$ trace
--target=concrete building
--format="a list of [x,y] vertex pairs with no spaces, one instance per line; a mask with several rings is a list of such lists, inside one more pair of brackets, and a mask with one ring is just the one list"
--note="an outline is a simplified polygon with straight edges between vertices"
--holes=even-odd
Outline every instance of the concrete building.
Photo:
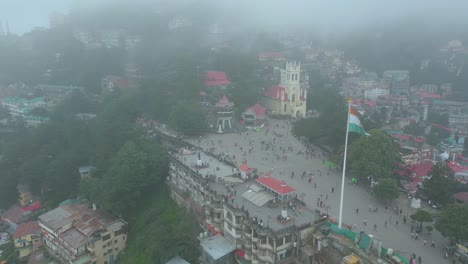
[[34,197],[32,193],[31,189],[29,185],[19,184],[18,186],[17,184],[18,198],[18,202],[20,206],[26,206],[30,204],[34,201]]
[[242,114],[242,119],[244,123],[245,127],[246,126],[260,127],[264,125],[265,121],[265,108],[259,104],[255,104],[255,105],[246,109]]
[[86,264],[90,263],[101,264],[110,264],[115,262],[119,253],[125,249],[127,232],[127,224],[123,219],[118,219],[106,212],[98,209],[90,208],[88,204],[81,204],[80,203],[63,205],[44,214],[38,217],[38,221],[42,231],[44,244],[48,250],[63,262]]
[[364,93],[364,98],[367,99],[372,100],[376,100],[378,97],[387,95],[389,94],[389,90],[388,89],[374,88],[375,89],[365,90]]
[[15,97],[7,97],[2,99],[1,100],[1,104],[3,108],[7,109],[13,118],[14,117],[23,117],[27,115],[32,109],[45,106],[46,104],[43,97],[38,97],[30,100],[25,98]]
[[206,238],[201,241],[200,245],[202,249],[202,255],[201,257],[204,264],[234,264],[235,262],[233,253],[235,249],[234,245],[228,241],[222,236],[218,234],[218,235]]
[[387,84],[390,90],[391,95],[392,94],[397,94],[404,95],[402,94],[409,96],[410,80],[410,78],[409,71],[403,70],[391,70],[389,71],[385,71],[383,74],[383,82]]
[[460,129],[464,130],[468,129],[468,114],[450,114],[449,117],[449,125],[451,129]]
[[[284,182],[276,180],[267,173],[262,177],[252,180],[247,179],[241,180],[239,172],[228,156],[214,156],[197,149],[193,146],[179,149],[173,145],[169,153],[169,172],[168,183],[171,189],[171,197],[181,206],[191,209],[197,214],[202,226],[212,235],[222,234],[225,238],[235,249],[234,253],[237,261],[246,261],[253,264],[260,263],[278,263],[293,259],[297,254],[305,233],[312,227],[313,223],[318,217],[317,213],[301,205],[296,197],[294,188],[290,187]],[[294,213],[289,216],[288,211]]]
[[37,222],[28,222],[18,226],[13,236],[14,247],[18,250],[20,260],[25,258],[38,249],[42,245],[41,240],[41,230]]
[[49,14],[49,27],[51,28],[55,28],[62,25],[66,23],[66,15],[61,12],[56,11]]
[[279,85],[272,86],[265,91],[264,96],[264,104],[267,110],[273,115],[290,116],[296,118],[305,116],[306,112],[306,107],[307,91],[301,87],[300,83],[301,71],[300,62],[286,62],[285,68],[281,70],[281,81]]

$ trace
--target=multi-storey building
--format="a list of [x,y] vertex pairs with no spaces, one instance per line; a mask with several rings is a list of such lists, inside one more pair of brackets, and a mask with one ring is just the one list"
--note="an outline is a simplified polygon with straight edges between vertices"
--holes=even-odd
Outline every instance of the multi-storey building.
[[281,70],[281,81],[279,85],[272,86],[265,91],[264,95],[264,104],[271,114],[295,117],[304,117],[306,113],[306,107],[307,91],[301,85],[301,67],[299,62],[286,62],[285,68]]
[[383,82],[387,84],[390,89],[391,94],[404,94],[409,95],[410,82],[410,78],[409,71],[403,70],[392,70],[390,71],[385,71],[383,74]]
[[378,97],[383,96],[389,95],[389,91],[388,89],[374,88],[375,89],[365,90],[364,93],[364,97],[365,99],[376,100]]
[[283,263],[290,260],[296,256],[305,234],[309,231],[317,217],[317,213],[302,206],[295,194],[295,189],[289,186],[283,181],[276,180],[267,173],[262,178],[241,180],[238,171],[227,156],[217,156],[198,150],[194,147],[192,151],[185,148],[178,150],[174,149],[169,153],[170,166],[168,182],[172,192],[171,196],[178,204],[194,210],[198,215],[203,227],[214,235],[221,234],[236,247],[237,262],[246,261],[250,263]]
[[20,259],[23,259],[30,255],[33,251],[37,250],[41,245],[41,230],[37,222],[28,222],[18,226],[13,236],[14,246],[18,251]]
[[38,222],[43,234],[43,240],[44,244],[50,252],[64,262],[88,264],[88,263],[99,264],[110,264],[115,262],[119,253],[125,249],[127,232],[127,224],[124,220],[116,218],[104,211],[98,209],[90,208],[88,204],[66,204],[58,207],[38,217]]
[[66,15],[61,12],[55,11],[49,14],[49,27],[51,28],[55,28],[60,26],[66,23]]
[[40,97],[29,100],[30,99],[15,97],[6,97],[1,100],[2,107],[8,110],[10,114],[14,117],[23,117],[28,114],[31,110],[38,107],[42,107],[46,104],[43,97]]

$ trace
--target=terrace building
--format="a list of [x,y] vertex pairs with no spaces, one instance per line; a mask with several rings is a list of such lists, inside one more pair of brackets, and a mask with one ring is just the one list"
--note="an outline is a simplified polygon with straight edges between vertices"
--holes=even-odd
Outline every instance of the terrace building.
[[233,246],[237,262],[245,261],[253,263],[283,263],[296,257],[305,235],[312,227],[314,221],[318,219],[318,214],[302,205],[295,194],[295,189],[288,186],[286,182],[277,180],[266,173],[261,177],[252,180],[247,177],[241,178],[239,172],[228,156],[215,156],[192,147],[192,151],[186,148],[171,150],[169,154],[170,167],[168,181],[171,191],[171,197],[180,205],[194,210],[203,227],[213,235],[221,234]]
[[86,264],[90,263],[101,264],[109,264],[115,262],[119,253],[125,249],[127,232],[127,224],[124,220],[116,218],[103,210],[89,208],[88,204],[65,204],[38,217],[38,222],[43,234],[43,243],[49,251],[64,262]]

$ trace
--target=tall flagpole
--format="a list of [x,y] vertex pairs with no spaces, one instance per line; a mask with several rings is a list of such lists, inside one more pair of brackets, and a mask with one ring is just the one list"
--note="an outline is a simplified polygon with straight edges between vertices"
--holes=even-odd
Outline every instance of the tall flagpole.
[[345,176],[347,157],[348,135],[349,133],[349,124],[350,114],[351,102],[352,102],[351,98],[348,98],[348,113],[347,118],[346,133],[345,144],[344,155],[343,168],[342,175],[341,192],[340,203],[339,214],[339,218],[338,227],[341,228],[342,226],[342,218],[343,204],[344,194]]

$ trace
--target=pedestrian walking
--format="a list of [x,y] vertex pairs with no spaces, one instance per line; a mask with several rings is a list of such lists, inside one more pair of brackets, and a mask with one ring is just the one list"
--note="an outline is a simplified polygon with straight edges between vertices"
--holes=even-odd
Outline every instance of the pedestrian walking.
[[332,194],[334,191],[334,187],[332,187],[331,190]]
[[316,183],[314,183],[314,187],[316,190]]
[[407,220],[406,216],[404,216],[403,219],[404,224],[406,224]]
[[421,264],[422,263],[422,259],[420,255],[418,258],[418,263]]
[[431,243],[431,247],[433,247],[434,249],[435,245],[435,241],[432,241]]
[[423,241],[424,246],[426,246],[427,242],[425,238]]
[[387,220],[385,220],[384,225],[385,228],[387,228]]
[[414,232],[411,232],[411,237],[413,240],[414,236]]
[[374,226],[374,230],[376,233],[377,226],[375,223],[374,225],[373,228]]
[[356,214],[360,213],[359,212],[359,208],[356,208]]
[[398,225],[398,220],[396,220],[396,225]]
[[367,220],[368,219],[364,218],[363,225],[366,226],[367,224]]
[[415,233],[415,240],[418,240],[418,233]]

